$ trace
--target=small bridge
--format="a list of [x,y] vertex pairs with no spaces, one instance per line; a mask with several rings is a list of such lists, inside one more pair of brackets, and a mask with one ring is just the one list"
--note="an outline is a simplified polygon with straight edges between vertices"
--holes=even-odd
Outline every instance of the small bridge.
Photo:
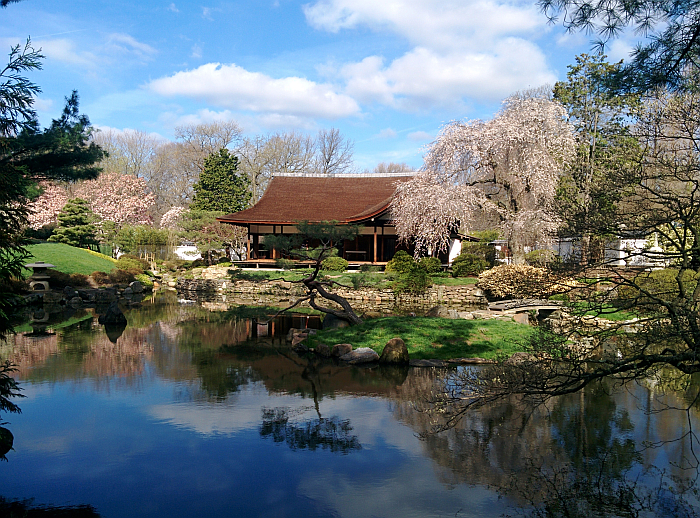
[[492,312],[499,312],[505,314],[529,313],[531,311],[535,311],[539,320],[549,317],[555,311],[563,307],[563,302],[540,299],[514,299],[489,303],[488,310]]

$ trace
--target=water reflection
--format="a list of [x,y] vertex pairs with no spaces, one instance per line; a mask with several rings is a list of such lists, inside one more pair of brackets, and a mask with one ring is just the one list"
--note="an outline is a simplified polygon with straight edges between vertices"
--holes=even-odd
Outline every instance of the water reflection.
[[[185,306],[159,300],[125,312],[129,325],[117,336],[108,334],[89,311],[69,326],[48,328],[50,335],[19,334],[0,346],[0,355],[15,362],[28,399],[22,401],[23,414],[12,420],[16,449],[0,477],[5,498],[35,498],[56,506],[84,501],[102,515],[298,516],[500,516],[510,504],[536,515],[634,515],[643,503],[656,515],[681,515],[687,510],[663,480],[691,480],[681,460],[690,457],[692,443],[677,440],[697,421],[697,410],[669,410],[694,396],[690,386],[673,389],[671,380],[621,391],[609,381],[532,411],[515,399],[467,413],[457,427],[439,434],[428,434],[439,416],[415,410],[445,372],[439,369],[360,368],[296,356],[284,343],[288,329],[306,324],[307,316],[280,319],[261,330],[245,307],[213,312],[201,306]],[[119,494],[130,495],[132,509],[112,495],[117,484]],[[667,470],[664,478],[654,468]]]

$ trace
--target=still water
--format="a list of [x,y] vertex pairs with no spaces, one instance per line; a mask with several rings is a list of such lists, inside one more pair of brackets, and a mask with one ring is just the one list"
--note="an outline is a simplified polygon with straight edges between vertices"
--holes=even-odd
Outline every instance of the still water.
[[[455,429],[421,438],[436,417],[416,409],[445,371],[421,368],[391,369],[347,367],[300,358],[286,348],[283,339],[290,327],[316,326],[315,317],[295,316],[258,326],[245,312],[161,300],[127,311],[127,329],[106,331],[88,311],[72,314],[70,323],[19,334],[0,346],[0,358],[19,364],[18,378],[26,398],[16,400],[23,413],[0,415],[15,436],[14,449],[0,465],[0,503],[24,509],[60,509],[82,516],[383,517],[493,517],[516,513],[533,501],[551,498],[545,487],[559,485],[558,492],[583,501],[591,496],[571,481],[604,480],[612,492],[635,480],[639,495],[654,494],[653,511],[658,516],[672,515],[681,508],[671,490],[654,488],[675,477],[688,481],[695,473],[682,463],[692,459],[693,438],[678,439],[697,423],[697,410],[682,411],[693,390],[674,379],[666,383],[672,390],[655,381],[620,390],[608,383],[531,412],[514,401],[467,414]],[[669,403],[680,410],[649,412]]]

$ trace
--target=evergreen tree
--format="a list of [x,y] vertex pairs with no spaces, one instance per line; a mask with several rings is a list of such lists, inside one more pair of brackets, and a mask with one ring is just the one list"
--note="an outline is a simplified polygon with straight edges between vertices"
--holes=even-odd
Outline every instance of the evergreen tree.
[[226,148],[222,148],[217,153],[213,153],[205,160],[204,169],[200,175],[199,181],[193,186],[195,193],[194,200],[190,208],[196,211],[216,211],[226,213],[237,212],[247,207],[251,197],[249,189],[249,181],[245,176],[237,174],[238,158],[230,154]]
[[97,228],[94,223],[97,218],[90,209],[87,201],[80,198],[76,198],[67,202],[58,217],[59,222],[59,226],[54,233],[49,239],[50,242],[58,242],[81,248],[91,248],[98,245],[96,237],[97,233]]
[[640,107],[640,95],[621,92],[614,87],[613,78],[620,74],[621,64],[608,64],[604,55],[582,55],[576,57],[576,65],[570,65],[566,81],[556,83],[553,90],[554,98],[564,105],[577,134],[577,148],[575,158],[564,171],[558,185],[556,205],[562,221],[561,236],[580,238],[582,264],[599,259],[604,240],[592,241],[592,234],[603,236],[614,233],[619,223],[616,217],[616,206],[623,195],[619,185],[620,172],[632,166],[640,148],[630,133],[630,125]]

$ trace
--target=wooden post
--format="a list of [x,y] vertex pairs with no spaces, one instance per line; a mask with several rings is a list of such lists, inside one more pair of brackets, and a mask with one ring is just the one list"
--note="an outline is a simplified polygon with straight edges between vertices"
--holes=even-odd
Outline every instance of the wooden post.
[[377,255],[377,227],[375,223],[374,227],[373,242],[373,262],[376,263],[378,262]]

